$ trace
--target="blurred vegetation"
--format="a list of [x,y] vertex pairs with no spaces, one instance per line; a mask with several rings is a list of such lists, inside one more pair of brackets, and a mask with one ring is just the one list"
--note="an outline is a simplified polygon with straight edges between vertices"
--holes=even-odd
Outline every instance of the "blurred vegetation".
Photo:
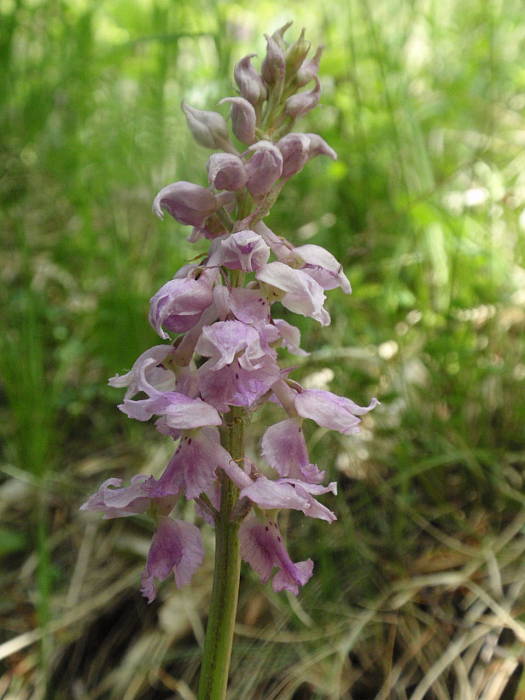
[[517,0],[377,0],[278,3],[272,0],[225,2],[209,0],[102,0],[4,0],[0,8],[1,298],[5,329],[0,339],[2,461],[0,491],[0,553],[3,558],[0,655],[0,696],[7,698],[192,698],[211,576],[211,555],[191,590],[178,592],[168,583],[154,605],[146,607],[136,588],[150,531],[140,518],[101,524],[78,514],[79,503],[106,477],[161,471],[171,447],[156,431],[128,420],[114,408],[119,396],[105,382],[157,341],[146,320],[148,298],[196,251],[187,244],[183,227],[151,216],[151,200],[160,187],[179,178],[204,183],[207,152],[190,141],[179,106],[183,96],[191,105],[214,109],[218,98],[232,93],[232,64],[247,52],[263,52],[263,35],[293,18],[314,43],[324,43],[322,103],[300,127],[321,134],[340,154],[337,162],[316,159],[288,185],[268,221],[277,234],[326,246],[343,262],[355,292],[348,298],[336,291],[328,296],[333,323],[329,330],[301,320],[304,347],[313,351],[296,376],[366,403],[373,394],[383,402],[352,439],[311,431],[312,456],[341,483],[333,526],[291,517],[288,540],[293,558],[313,557],[316,574],[298,601],[275,593],[244,572],[231,698],[355,698],[525,698],[521,675],[525,634],[524,564],[525,272],[523,265],[525,217],[525,92],[523,4]]

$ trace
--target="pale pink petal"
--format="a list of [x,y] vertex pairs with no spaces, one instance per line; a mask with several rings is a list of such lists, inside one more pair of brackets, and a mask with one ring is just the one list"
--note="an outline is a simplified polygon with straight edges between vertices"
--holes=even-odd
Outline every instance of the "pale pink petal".
[[294,259],[292,244],[284,238],[277,235],[266,226],[263,221],[259,221],[254,227],[254,230],[264,239],[278,259],[283,262],[286,262]]
[[144,513],[149,507],[152,500],[156,500],[161,508],[171,509],[179,488],[173,488],[169,485],[161,484],[151,476],[143,475],[137,475],[132,478],[129,486],[122,487],[122,478],[111,478],[103,482],[97,491],[79,509],[104,513],[104,519],[109,519]]
[[311,487],[318,488],[317,495],[334,490],[336,484],[332,483],[328,487],[312,484],[293,479],[282,479],[273,481],[261,476],[249,486],[242,489],[240,493],[240,497],[246,497],[261,508],[266,510],[281,509],[292,509],[302,511],[305,515],[331,522],[336,519],[335,514],[316,500],[310,492]]
[[263,456],[269,465],[283,477],[295,477],[300,478],[300,468],[304,465],[308,465],[310,461],[308,455],[306,444],[301,426],[302,420],[291,418],[273,425],[265,431],[261,443]]
[[208,190],[198,185],[183,180],[166,186],[156,195],[153,205],[153,211],[159,218],[163,218],[165,209],[174,218],[181,223],[199,227],[204,223],[205,219],[218,209],[220,205],[213,194]]
[[241,524],[239,533],[241,553],[242,558],[248,563],[261,578],[263,582],[268,581],[275,566],[279,569],[273,579],[272,586],[275,591],[287,590],[297,595],[299,591],[299,587],[305,584],[312,575],[313,567],[313,562],[309,559],[304,562],[294,563],[287,552],[276,524],[269,521],[261,522],[254,516],[248,516]]
[[343,270],[342,266],[332,254],[321,246],[310,244],[305,245],[294,248],[294,252],[306,265],[301,269],[311,276],[325,291],[339,287],[347,294],[351,293],[351,288],[350,283]]
[[261,268],[267,263],[270,253],[270,248],[263,240],[260,235],[250,230],[244,230],[232,234],[221,241],[220,248],[218,252],[218,258],[221,264],[230,269],[252,272]]
[[256,369],[264,359],[265,353],[261,346],[259,334],[255,328],[239,321],[223,321],[204,327],[196,347],[196,352],[200,355],[211,358],[202,366],[209,370],[217,371],[232,363],[237,356],[244,369]]
[[180,444],[165,470],[159,481],[161,485],[172,490],[182,489],[188,499],[195,498],[210,488],[215,478],[216,468],[228,468],[232,458],[226,450],[221,446],[218,431],[213,428],[204,428],[194,434],[184,436],[181,440]]
[[184,333],[196,324],[203,313],[212,304],[212,285],[216,275],[216,270],[213,275],[203,273],[197,280],[189,277],[183,279],[179,278],[172,279],[162,286],[160,290],[151,298],[150,303],[149,321],[152,326],[162,338],[169,338],[164,329],[177,333]]
[[323,305],[326,297],[322,288],[314,279],[304,272],[290,267],[282,262],[275,261],[266,265],[256,273],[257,279],[285,293],[280,300],[283,305],[290,310],[315,319],[322,325],[329,325],[330,317]]
[[298,328],[281,319],[274,319],[273,323],[278,330],[284,347],[291,353],[300,356],[307,356],[309,353],[300,348],[300,332]]
[[360,407],[351,400],[323,390],[305,390],[295,396],[295,407],[300,416],[314,420],[320,426],[346,434],[357,433],[360,421],[358,417],[367,413],[377,406],[379,402],[374,398],[367,407]]
[[154,397],[139,401],[127,400],[118,406],[128,417],[143,421],[149,420],[153,415],[164,416],[166,427],[178,430],[184,430],[198,428],[206,426],[216,426],[222,424],[222,419],[215,408],[198,398],[194,399],[177,392],[164,392]]
[[281,376],[280,370],[273,359],[269,357],[262,357],[261,366],[254,370],[247,370],[242,368],[237,361],[217,371],[208,369],[204,366],[199,369],[200,392],[205,401],[216,407],[218,411],[224,412],[229,411],[229,405],[251,407],[265,394],[269,391],[272,386]]
[[159,519],[159,525],[151,544],[142,580],[141,591],[151,604],[156,596],[155,579],[164,580],[173,572],[176,584],[179,588],[189,584],[194,573],[203,561],[203,550],[200,532],[196,526],[185,522],[164,517]]
[[270,309],[268,301],[258,290],[243,288],[233,288],[230,293],[230,307],[231,311],[238,320],[247,324],[258,325],[268,321]]
[[168,390],[175,388],[175,374],[171,371],[159,366],[163,361],[168,359],[174,352],[174,348],[170,345],[159,345],[150,348],[140,355],[129,372],[123,375],[116,375],[108,380],[108,384],[113,387],[128,387],[124,398],[129,398],[141,391],[151,396],[159,391]]

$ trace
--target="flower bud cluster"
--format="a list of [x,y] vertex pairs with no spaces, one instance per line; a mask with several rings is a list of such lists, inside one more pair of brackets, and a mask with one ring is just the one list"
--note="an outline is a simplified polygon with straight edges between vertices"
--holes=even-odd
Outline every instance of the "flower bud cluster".
[[[156,428],[177,443],[173,456],[160,477],[137,475],[125,487],[120,479],[108,479],[81,508],[102,512],[107,519],[149,512],[157,523],[142,580],[142,591],[150,602],[156,595],[156,582],[173,573],[178,587],[188,583],[204,557],[199,528],[169,515],[180,498],[195,499],[201,517],[213,526],[220,509],[220,480],[229,479],[238,491],[238,503],[234,510],[240,523],[241,555],[265,582],[272,577],[274,591],[286,590],[296,593],[312,574],[313,561],[292,562],[276,523],[279,510],[294,509],[331,523],[336,515],[317,499],[324,494],[337,492],[335,481],[324,485],[325,473],[310,461],[303,431],[305,420],[346,435],[357,432],[361,416],[378,404],[374,398],[366,408],[331,392],[303,388],[280,367],[279,356],[283,351],[297,355],[307,354],[300,346],[300,330],[286,321],[272,316],[272,306],[277,301],[290,311],[313,319],[324,326],[330,323],[325,291],[339,288],[348,295],[352,288],[340,264],[330,252],[315,244],[297,246],[269,229],[263,221],[286,181],[319,154],[335,159],[337,155],[318,134],[293,132],[294,121],[319,103],[320,85],[317,77],[321,48],[308,60],[310,46],[302,34],[290,45],[284,38],[289,24],[267,37],[267,51],[259,73],[252,64],[253,53],[240,60],[233,73],[240,94],[220,101],[231,106],[232,135],[246,146],[241,153],[233,144],[223,115],[182,105],[191,132],[198,143],[215,151],[207,162],[208,187],[183,181],[168,184],[154,197],[153,212],[162,218],[165,212],[192,229],[190,241],[203,237],[212,241],[203,262],[185,265],[150,300],[149,321],[161,339],[171,341],[145,350],[127,374],[111,378],[110,386],[127,388],[120,410],[134,420],[147,421],[154,417]],[[263,431],[259,463],[233,459],[219,433],[232,410],[248,416],[267,401],[280,405],[283,419]],[[313,82],[310,91],[298,91]]]

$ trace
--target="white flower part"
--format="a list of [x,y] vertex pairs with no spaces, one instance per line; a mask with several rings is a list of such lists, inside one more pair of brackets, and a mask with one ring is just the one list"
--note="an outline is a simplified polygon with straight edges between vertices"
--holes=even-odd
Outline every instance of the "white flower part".
[[340,286],[345,294],[351,293],[351,285],[343,270],[342,266],[336,258],[328,251],[323,247],[313,244],[308,244],[294,248],[294,252],[306,265],[304,271],[311,275],[325,290],[333,289]]
[[294,269],[282,262],[274,261],[264,266],[255,276],[259,280],[285,293],[280,300],[285,307],[292,311],[316,319],[323,327],[330,324],[330,315],[323,305],[326,297],[321,286],[309,275],[301,270]]
[[160,345],[150,348],[140,355],[129,372],[123,375],[116,375],[108,380],[108,384],[113,387],[128,387],[125,396],[126,400],[141,391],[150,396],[155,396],[160,392],[174,390],[176,382],[175,374],[170,370],[159,366],[168,356],[174,354],[174,348],[170,345]]

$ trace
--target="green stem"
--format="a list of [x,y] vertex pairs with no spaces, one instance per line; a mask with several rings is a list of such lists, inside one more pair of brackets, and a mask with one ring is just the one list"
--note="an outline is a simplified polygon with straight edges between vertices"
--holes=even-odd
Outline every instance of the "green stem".
[[[222,473],[221,480],[221,506],[216,522],[216,544],[214,577],[199,685],[198,700],[224,700],[226,693],[237,606],[240,572],[240,558],[238,534],[239,524],[231,521],[231,513],[238,499],[238,488]],[[244,409],[233,407],[226,417],[226,425],[222,433],[222,444],[236,461],[244,458]]]

